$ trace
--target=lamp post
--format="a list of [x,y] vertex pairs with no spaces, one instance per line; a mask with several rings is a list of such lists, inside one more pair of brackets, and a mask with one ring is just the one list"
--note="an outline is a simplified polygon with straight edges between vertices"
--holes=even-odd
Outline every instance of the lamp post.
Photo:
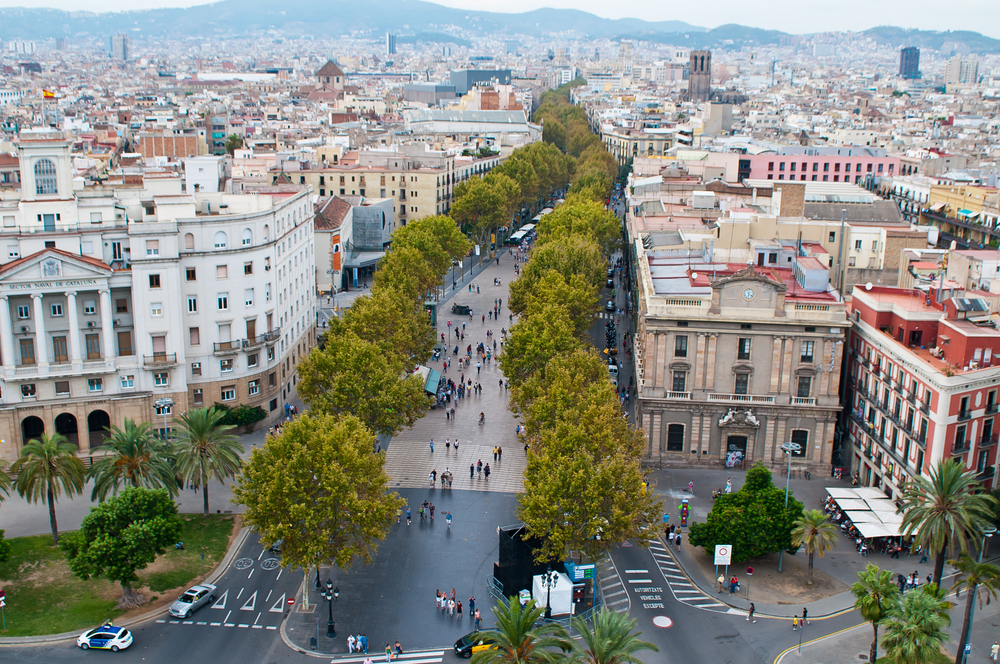
[[174,403],[172,399],[168,397],[164,397],[156,400],[154,403],[157,408],[159,408],[163,417],[164,429],[163,437],[166,441],[168,437],[167,416],[168,410]]
[[[786,473],[785,504],[785,510],[787,511],[789,489],[790,471],[790,466],[793,453],[801,451],[802,447],[800,444],[788,441],[782,444],[780,447],[784,453],[788,455],[788,463]],[[779,553],[778,572],[781,572],[783,553],[783,548]]]
[[542,582],[547,591],[545,618],[547,619],[551,618],[551,607],[550,602],[551,592],[551,588],[556,586],[558,582],[558,572],[554,571],[548,571],[542,575]]
[[332,614],[332,604],[339,596],[339,587],[335,588],[332,581],[328,578],[326,582],[325,591],[320,594],[328,601],[328,613],[327,638],[333,638],[336,636],[335,625]]
[[[975,607],[976,594],[978,590],[978,583],[967,591],[972,594],[969,618],[967,622],[963,625],[963,630],[959,641],[958,658],[958,664],[965,664],[968,654],[967,650],[971,628],[973,622]],[[989,526],[983,533],[983,539],[978,558],[978,563],[982,562],[985,549],[988,541],[997,531],[996,527]]]

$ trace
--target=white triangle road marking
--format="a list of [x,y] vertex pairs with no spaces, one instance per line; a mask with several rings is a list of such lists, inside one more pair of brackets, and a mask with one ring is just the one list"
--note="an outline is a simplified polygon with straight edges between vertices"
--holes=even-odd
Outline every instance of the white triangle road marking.
[[284,613],[284,608],[286,595],[284,592],[277,601],[269,610],[269,612],[280,613]]
[[244,605],[239,609],[245,611],[253,611],[255,606],[255,602],[257,594],[256,590],[248,599]]
[[227,589],[223,594],[210,608],[217,609],[226,609],[226,604],[228,593]]

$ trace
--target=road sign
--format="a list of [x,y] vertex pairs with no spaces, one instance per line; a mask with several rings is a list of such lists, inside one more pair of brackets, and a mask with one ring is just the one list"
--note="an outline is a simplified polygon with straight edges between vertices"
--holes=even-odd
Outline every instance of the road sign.
[[715,545],[715,554],[714,565],[731,565],[732,549],[731,545]]
[[0,600],[4,599],[5,597],[5,592],[4,590],[0,590]]
[[290,606],[294,605],[295,601],[295,599],[294,598],[290,598],[287,600],[287,604]]
[[752,576],[753,572],[753,568],[752,567],[748,567],[746,572],[748,576]]
[[5,600],[1,599],[0,600],[0,608],[2,608],[6,606]]

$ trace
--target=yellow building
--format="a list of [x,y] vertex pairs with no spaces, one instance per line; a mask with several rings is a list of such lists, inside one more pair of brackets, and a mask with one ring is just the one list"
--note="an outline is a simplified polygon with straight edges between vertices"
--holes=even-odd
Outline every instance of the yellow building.
[[947,242],[955,241],[957,249],[978,248],[1000,245],[1000,207],[997,202],[1000,194],[997,189],[973,185],[931,185],[927,206],[920,214],[921,224],[938,226],[942,232],[942,239]]

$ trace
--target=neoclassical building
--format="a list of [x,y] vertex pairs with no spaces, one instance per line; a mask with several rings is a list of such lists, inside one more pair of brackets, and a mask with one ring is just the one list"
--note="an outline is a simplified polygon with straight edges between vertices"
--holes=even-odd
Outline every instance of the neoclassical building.
[[169,428],[174,415],[187,409],[215,403],[259,405],[276,417],[294,393],[296,363],[315,343],[315,267],[311,188],[285,185],[240,195],[184,190],[184,179],[179,173],[157,170],[125,174],[96,185],[72,177],[69,140],[54,131],[22,131],[17,141],[22,190],[0,191],[0,363],[0,459],[14,460],[25,442],[45,432],[63,433],[86,457],[103,443],[107,427],[130,418]]
[[647,437],[646,459],[651,462],[675,465],[716,465],[761,462],[777,466],[786,462],[780,445],[795,441],[801,448],[793,457],[793,467],[815,471],[830,464],[837,418],[840,411],[839,385],[845,333],[850,325],[842,299],[830,288],[826,267],[814,258],[797,256],[794,247],[786,248],[788,268],[735,265],[705,261],[701,253],[649,248],[638,241],[634,247],[637,259],[638,324],[633,349],[636,365],[637,420]]

